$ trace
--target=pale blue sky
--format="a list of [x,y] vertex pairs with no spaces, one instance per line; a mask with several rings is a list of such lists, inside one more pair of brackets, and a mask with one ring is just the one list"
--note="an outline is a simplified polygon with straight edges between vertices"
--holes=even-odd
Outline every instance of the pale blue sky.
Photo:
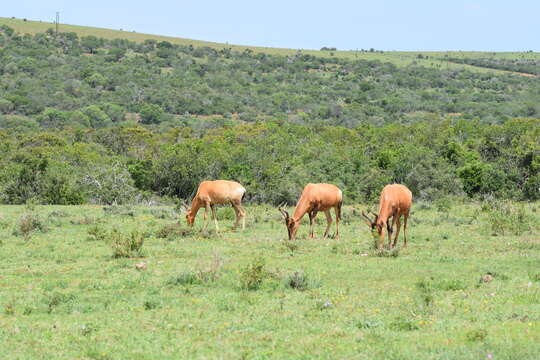
[[345,49],[375,48],[385,50],[429,50],[540,51],[540,0],[454,0],[450,1],[424,0],[375,0],[293,1],[275,0],[271,1],[241,0],[219,1],[174,1],[156,0],[152,1],[98,0],[83,1],[65,0],[22,0],[18,1],[4,1],[0,8],[0,16],[24,18],[35,20],[53,20],[55,11],[61,11],[61,22],[72,24],[93,26],[149,33],[236,44],[312,49],[329,46]]

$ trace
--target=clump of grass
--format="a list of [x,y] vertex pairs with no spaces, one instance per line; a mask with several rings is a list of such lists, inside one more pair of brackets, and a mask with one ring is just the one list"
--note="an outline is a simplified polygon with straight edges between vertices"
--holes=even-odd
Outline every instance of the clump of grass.
[[532,272],[528,272],[530,273],[528,274],[531,281],[538,282],[540,282],[540,272],[535,272],[537,273]]
[[464,290],[468,288],[468,284],[461,280],[457,279],[446,279],[436,280],[432,277],[428,279],[423,279],[416,283],[417,288],[422,292],[429,293],[433,292],[434,290],[451,291]]
[[246,265],[240,272],[240,288],[248,290],[258,290],[263,282],[269,275],[265,268],[266,263],[263,257],[258,257]]
[[8,227],[9,227],[9,222],[5,220],[4,219],[1,215],[0,218],[0,229],[4,229]]
[[398,257],[400,252],[400,249],[397,245],[396,247],[388,249],[389,248],[376,249],[375,251],[375,255],[378,257],[391,257],[396,258]]
[[421,311],[426,312],[430,312],[434,304],[434,297],[433,293],[434,291],[433,280],[423,279],[416,283],[416,286],[419,292],[419,296],[420,302],[419,306]]
[[129,233],[122,233],[115,229],[114,229],[107,234],[107,236],[111,242],[111,246],[113,250],[113,258],[126,258],[139,257],[143,255],[142,249],[144,241],[145,234],[139,232],[135,230]]
[[135,211],[128,206],[112,205],[110,206],[105,206],[104,205],[103,210],[106,214],[111,215],[129,216],[131,217],[135,216]]
[[218,221],[223,220],[231,220],[236,219],[236,215],[232,207],[225,207],[221,209],[218,210],[220,210],[217,214]]
[[471,342],[475,342],[484,341],[486,338],[488,334],[486,330],[484,329],[472,329],[474,330],[470,330],[465,334],[467,341]]
[[460,280],[456,279],[445,279],[435,284],[438,289],[446,291],[450,291],[465,290],[468,286],[466,283]]
[[520,240],[515,243],[515,247],[521,250],[540,250],[540,240],[538,240],[530,238],[531,239],[524,239]]
[[76,299],[76,296],[72,294],[68,294],[56,292],[45,298],[45,302],[47,306],[47,311],[49,314],[53,312],[55,308],[61,305],[62,304],[70,302]]
[[361,329],[374,329],[382,326],[383,324],[381,321],[368,319],[363,319],[359,320],[356,320],[354,324],[356,328]]
[[419,328],[418,324],[412,320],[404,317],[397,317],[394,321],[390,323],[390,327],[392,330],[399,331],[411,331],[418,330]]
[[167,224],[157,231],[155,235],[158,238],[168,239],[172,240],[173,238],[182,237],[187,237],[195,235],[195,230],[190,227],[183,227],[177,223],[173,223],[171,224]]
[[177,219],[178,217],[176,213],[173,209],[169,209],[160,208],[156,209],[153,209],[143,210],[143,213],[148,214],[149,214],[157,219]]
[[298,250],[299,247],[297,242],[295,241],[284,240],[283,243],[284,248],[289,251],[290,255],[293,256],[296,250]]
[[202,283],[201,279],[199,278],[197,273],[195,271],[191,270],[185,270],[176,275],[168,280],[167,283],[169,285],[185,285],[183,286],[190,285],[198,284]]
[[307,290],[311,288],[319,287],[320,285],[319,281],[313,280],[306,274],[300,270],[299,271],[295,271],[284,278],[284,282],[286,287],[297,290],[302,291]]
[[97,225],[95,225],[90,227],[87,231],[88,236],[87,240],[93,240],[102,241],[106,240],[107,236],[107,231],[101,227]]
[[20,217],[16,226],[13,232],[13,235],[18,236],[22,236],[27,239],[32,236],[33,233],[38,232],[44,232],[48,231],[48,227],[46,223],[39,215],[33,213],[29,213]]
[[497,235],[509,235],[507,234],[519,235],[531,229],[531,218],[527,213],[524,206],[521,204],[517,204],[507,201],[492,201],[487,204],[482,206],[482,208],[487,214],[487,218],[492,234]]
[[145,310],[152,310],[161,307],[161,302],[155,299],[148,299],[143,302],[143,306]]
[[215,281],[219,278],[221,274],[221,270],[223,266],[224,262],[223,258],[218,254],[214,254],[213,258],[208,264],[204,265],[200,265],[198,269],[194,270],[185,270],[174,276],[167,281],[167,285],[192,285],[206,283]]
[[445,198],[441,198],[434,202],[435,208],[436,208],[438,212],[448,214],[451,208],[451,203],[449,199]]
[[4,305],[4,313],[7,315],[13,315],[15,314],[15,310],[14,303],[12,302],[8,302],[8,303]]
[[60,218],[69,216],[70,215],[66,212],[62,210],[55,210],[48,214],[49,219],[50,218],[55,217],[60,217]]
[[88,225],[93,224],[97,222],[97,218],[95,217],[85,215],[84,217],[70,220],[72,221],[69,222],[74,225]]

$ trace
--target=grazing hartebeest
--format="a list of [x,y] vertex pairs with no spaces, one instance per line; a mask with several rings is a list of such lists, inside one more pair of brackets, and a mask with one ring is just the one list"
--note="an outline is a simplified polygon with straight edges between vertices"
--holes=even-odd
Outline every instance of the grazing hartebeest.
[[[370,219],[362,210],[362,215],[367,221],[368,226],[370,226],[374,236],[379,236],[379,240],[377,244],[378,250],[383,247],[384,230],[386,227],[388,234],[389,246],[394,247],[396,246],[401,224],[400,219],[404,215],[404,247],[407,247],[407,238],[406,236],[407,222],[412,203],[412,193],[406,186],[399,184],[392,184],[384,187],[381,193],[378,215],[374,213],[374,220]],[[391,237],[393,229],[395,223],[397,228],[394,240],[392,245]],[[387,223],[392,216],[392,224]]]
[[336,232],[335,237],[339,238],[339,221],[341,217],[342,195],[342,191],[334,185],[321,183],[323,184],[310,184],[306,185],[296,206],[294,214],[291,218],[287,211],[280,206],[279,210],[282,214],[288,230],[289,240],[294,240],[301,220],[305,213],[308,213],[310,221],[310,237],[314,238],[314,221],[318,211],[324,211],[327,219],[327,226],[323,237],[326,238],[332,222],[332,218],[330,212],[331,207],[335,209],[336,219]]
[[236,216],[236,221],[234,225],[233,230],[237,227],[241,217],[242,221],[242,230],[245,230],[245,211],[241,205],[241,201],[246,191],[244,187],[237,182],[224,180],[216,180],[214,181],[203,181],[199,186],[196,194],[192,201],[191,208],[186,213],[186,218],[188,225],[193,226],[196,215],[200,208],[204,207],[205,211],[204,215],[205,221],[205,226],[207,226],[207,214],[209,209],[211,209],[216,228],[216,232],[219,231],[215,207],[216,204],[223,204],[230,203],[234,209]]

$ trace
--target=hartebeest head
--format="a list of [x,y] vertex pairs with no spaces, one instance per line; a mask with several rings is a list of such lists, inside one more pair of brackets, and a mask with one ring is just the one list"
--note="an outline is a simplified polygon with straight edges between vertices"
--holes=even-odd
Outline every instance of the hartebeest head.
[[282,216],[285,221],[286,227],[287,227],[289,240],[294,240],[296,236],[296,234],[300,224],[300,220],[294,220],[285,209],[284,210],[282,206],[286,204],[281,204],[278,208],[278,209],[282,215]]
[[384,225],[382,221],[378,221],[378,215],[370,211],[370,212],[374,217],[372,220],[363,210],[361,214],[364,218],[367,225],[371,228],[372,236],[375,238],[382,236],[383,234]]
[[179,206],[181,210],[185,211],[187,224],[190,226],[193,226],[196,214],[194,212],[189,206],[186,201],[182,199],[180,204]]
[[187,209],[189,210],[186,210],[186,219],[187,223],[189,226],[193,226],[194,224],[195,217],[192,213],[191,209]]

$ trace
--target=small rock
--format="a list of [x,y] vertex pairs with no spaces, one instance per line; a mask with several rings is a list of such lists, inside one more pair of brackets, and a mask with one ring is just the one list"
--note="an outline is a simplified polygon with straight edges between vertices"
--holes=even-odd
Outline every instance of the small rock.
[[487,283],[492,281],[493,280],[493,276],[489,274],[485,274],[487,275],[483,275],[481,279],[481,282]]
[[135,268],[140,271],[142,270],[146,270],[147,268],[147,264],[143,262],[141,262],[136,264],[135,263]]

